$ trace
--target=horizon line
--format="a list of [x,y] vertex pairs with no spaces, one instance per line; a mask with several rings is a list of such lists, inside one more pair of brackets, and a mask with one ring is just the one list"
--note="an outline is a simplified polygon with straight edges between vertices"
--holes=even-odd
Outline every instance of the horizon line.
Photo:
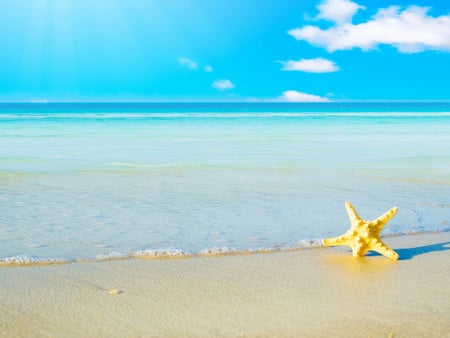
[[259,104],[272,103],[295,104],[324,104],[347,103],[450,103],[450,99],[438,99],[434,100],[426,99],[417,99],[413,100],[407,99],[378,100],[364,99],[359,99],[355,100],[346,100],[324,101],[299,101],[265,100],[187,100],[121,100],[54,100],[33,100],[11,101],[0,101],[0,105],[7,104],[84,104],[178,104],[197,104],[218,103],[222,104],[226,103],[233,104],[240,103]]

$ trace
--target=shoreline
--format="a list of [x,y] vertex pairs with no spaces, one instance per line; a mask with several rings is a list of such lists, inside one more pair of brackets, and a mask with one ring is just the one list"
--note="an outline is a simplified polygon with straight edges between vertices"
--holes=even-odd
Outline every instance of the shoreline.
[[450,280],[450,232],[441,232],[384,238],[385,242],[400,254],[400,260],[395,262],[378,255],[370,254],[364,258],[354,258],[346,247],[326,248],[322,247],[305,250],[279,251],[271,254],[225,255],[218,257],[197,257],[193,259],[130,259],[72,264],[0,269],[0,336],[105,336],[186,336],[191,337],[279,336],[283,337],[300,336],[406,336],[442,336],[450,332],[450,299],[447,294]]
[[[270,247],[264,247],[244,249],[238,249],[226,247],[213,247],[201,250],[197,252],[191,252],[173,248],[146,249],[142,250],[117,252],[112,252],[108,254],[100,254],[91,258],[79,258],[75,259],[63,258],[39,257],[31,255],[21,255],[9,257],[0,257],[0,269],[5,268],[14,268],[40,266],[74,264],[86,264],[120,260],[132,260],[137,259],[160,260],[183,259],[192,259],[208,257],[210,258],[228,256],[271,254],[282,252],[294,252],[318,248],[326,247],[323,243],[323,239],[316,238],[300,240],[293,244],[289,245]],[[442,229],[427,231],[416,232],[408,231],[400,233],[388,233],[382,236],[381,239],[392,238],[397,238],[407,236],[416,236],[432,234],[450,233],[450,230],[446,224]]]

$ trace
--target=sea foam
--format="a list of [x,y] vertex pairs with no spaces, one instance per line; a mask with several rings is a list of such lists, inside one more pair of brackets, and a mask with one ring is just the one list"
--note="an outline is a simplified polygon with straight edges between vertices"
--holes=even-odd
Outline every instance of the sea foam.
[[65,264],[70,263],[70,260],[62,258],[42,258],[33,256],[25,255],[20,255],[16,256],[3,258],[0,258],[0,265],[7,266],[16,266],[39,265],[44,265],[61,264]]
[[191,256],[192,254],[189,253],[185,251],[177,249],[148,249],[146,250],[142,250],[134,252],[132,256],[136,258],[178,258]]

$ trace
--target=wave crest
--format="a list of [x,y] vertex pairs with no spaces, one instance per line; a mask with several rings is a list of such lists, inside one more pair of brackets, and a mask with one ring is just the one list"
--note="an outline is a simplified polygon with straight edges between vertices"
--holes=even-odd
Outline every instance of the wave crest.
[[0,265],[7,266],[17,266],[40,265],[64,264],[70,263],[70,261],[66,259],[60,258],[42,258],[33,256],[25,255],[21,255],[17,256],[0,258]]

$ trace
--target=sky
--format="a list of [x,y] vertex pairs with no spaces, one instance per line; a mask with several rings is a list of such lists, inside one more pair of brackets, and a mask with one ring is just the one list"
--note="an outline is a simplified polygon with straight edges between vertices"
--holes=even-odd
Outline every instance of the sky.
[[0,0],[0,102],[95,101],[290,101],[306,102],[347,101],[450,101],[450,1],[436,0],[153,0]]

